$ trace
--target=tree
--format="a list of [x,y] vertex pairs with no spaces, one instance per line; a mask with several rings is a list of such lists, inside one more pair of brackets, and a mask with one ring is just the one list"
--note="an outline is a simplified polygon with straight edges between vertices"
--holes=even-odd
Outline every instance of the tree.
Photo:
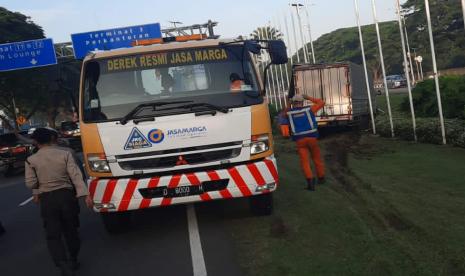
[[283,38],[283,34],[277,29],[269,26],[265,26],[263,27],[259,27],[253,31],[250,35],[253,39],[261,39],[266,40],[264,39],[271,40],[279,40]]
[[44,34],[42,28],[31,21],[29,17],[18,12],[12,12],[0,6],[0,43],[4,43],[13,42],[31,39],[36,39],[43,38]]

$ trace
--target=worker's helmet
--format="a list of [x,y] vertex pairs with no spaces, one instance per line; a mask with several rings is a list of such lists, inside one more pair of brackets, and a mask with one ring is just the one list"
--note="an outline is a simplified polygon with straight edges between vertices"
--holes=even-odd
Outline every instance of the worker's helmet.
[[293,96],[291,100],[293,102],[303,102],[305,100],[303,96],[299,94],[297,94]]

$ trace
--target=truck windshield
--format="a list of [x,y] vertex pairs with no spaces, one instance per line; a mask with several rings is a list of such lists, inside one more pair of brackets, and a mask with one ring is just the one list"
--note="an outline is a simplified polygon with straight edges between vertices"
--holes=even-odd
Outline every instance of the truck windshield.
[[[264,100],[259,95],[259,89],[256,76],[250,60],[249,54],[244,55],[243,46],[233,45],[221,47],[214,47],[163,52],[146,53],[137,55],[115,57],[90,61],[85,64],[84,74],[83,109],[84,121],[91,122],[119,120],[138,105],[145,103],[188,101],[195,103],[205,103],[228,108],[260,104]],[[190,110],[179,110],[180,114]]]

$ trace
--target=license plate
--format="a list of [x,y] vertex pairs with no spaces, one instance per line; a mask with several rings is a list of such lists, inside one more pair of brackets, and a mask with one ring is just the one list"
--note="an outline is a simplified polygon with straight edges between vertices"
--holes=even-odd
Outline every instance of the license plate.
[[209,192],[214,191],[219,191],[227,188],[230,179],[218,179],[220,180],[204,181],[199,185],[181,186],[174,188],[164,187],[146,188],[138,189],[143,198],[164,198],[183,197],[187,196],[198,195]]
[[174,188],[163,188],[163,197],[171,198],[174,197],[182,197],[201,194],[204,192],[203,187],[202,185],[198,185],[194,186],[181,186]]

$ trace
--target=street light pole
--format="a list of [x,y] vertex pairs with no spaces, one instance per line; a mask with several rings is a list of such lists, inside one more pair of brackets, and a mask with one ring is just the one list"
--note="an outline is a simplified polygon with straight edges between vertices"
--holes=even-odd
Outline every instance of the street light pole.
[[372,0],[372,6],[373,14],[375,25],[377,36],[379,50],[381,66],[382,70],[384,84],[386,100],[387,104],[389,118],[391,130],[391,137],[395,137],[394,127],[393,122],[391,108],[390,102],[389,91],[387,83],[386,73],[384,59],[382,45],[378,20],[376,8],[376,4],[375,0]]
[[406,40],[407,50],[410,67],[410,72],[412,79],[412,84],[414,85],[416,81],[415,78],[414,70],[412,61],[411,56],[410,46],[409,41],[408,33],[406,24],[405,13],[402,16],[403,21],[404,25],[405,36]]
[[433,65],[433,69],[435,82],[437,98],[439,115],[440,119],[443,144],[446,144],[446,138],[444,120],[443,115],[441,98],[440,91],[438,73],[436,59],[434,42],[432,30],[431,19],[429,3],[429,0],[425,0],[425,5],[427,18],[429,35],[431,48],[432,59]]
[[300,63],[299,50],[299,48],[297,40],[297,35],[295,27],[295,22],[293,14],[291,8],[290,12],[291,16],[291,20],[293,32],[295,45],[297,58],[297,63]]
[[[270,71],[270,74],[269,74],[271,81],[271,85],[273,89],[275,109],[278,110],[278,104],[277,93],[278,95],[277,89],[275,85],[275,79],[273,73],[273,69],[272,65],[271,65],[268,70]],[[270,29],[269,26],[265,25],[265,40],[269,40],[273,39],[271,36],[269,29]],[[271,62],[271,59],[270,60]]]
[[304,59],[305,63],[308,63],[308,54],[307,47],[305,42],[305,38],[303,32],[301,19],[300,15],[299,10],[303,5],[299,3],[294,3],[290,5],[296,8],[296,10],[297,18],[298,22],[301,40],[304,55]]
[[[272,92],[271,87],[271,79],[269,74],[268,73],[265,77],[267,78],[267,84],[268,88],[266,87],[264,87],[265,89],[268,102],[268,103],[273,104],[273,100],[271,92]],[[261,55],[259,56],[263,57],[263,60],[261,62],[263,66],[263,75],[265,72],[266,64],[268,60],[268,58],[265,53],[264,50],[261,50]],[[258,27],[258,34],[259,40],[265,40],[264,32],[263,34],[262,32],[263,28]]]
[[[276,67],[276,65],[269,66],[272,73],[272,75],[274,70],[274,74],[276,82],[276,92],[278,93],[274,94],[279,98],[277,99],[276,99],[279,104],[279,108],[282,109],[282,102],[281,95],[279,78],[278,74],[278,70]],[[278,34],[276,28],[273,27],[270,21],[268,24],[270,31],[270,36],[273,34],[272,30],[274,30],[275,35],[274,37],[270,37],[270,39],[277,40],[278,38]],[[284,87],[282,89],[284,92]]]
[[[282,90],[282,95],[284,107],[288,106],[287,105],[285,94],[285,92],[284,75],[282,67],[282,63],[281,65],[280,63],[279,68],[281,80]],[[284,40],[283,37],[283,33],[282,33],[280,24],[278,24],[279,22],[279,18],[273,18],[273,25],[275,26],[274,28],[278,31],[281,36],[280,39]],[[276,70],[278,70],[277,68]]]
[[366,82],[366,86],[369,104],[370,113],[372,124],[373,134],[376,134],[376,127],[374,117],[372,101],[371,96],[371,90],[369,81],[369,77],[368,73],[366,60],[364,47],[362,31],[360,23],[360,16],[359,9],[358,0],[354,0],[355,7],[356,19],[358,27],[360,42],[361,49],[362,53],[362,57],[364,68],[365,78]]
[[[293,61],[292,56],[292,52],[290,40],[290,31],[289,33],[287,18],[286,13],[284,13],[284,21],[286,32],[286,41],[288,45],[290,59],[290,65],[292,69]],[[287,73],[287,70],[286,71]]]
[[461,0],[462,6],[463,17],[464,25],[464,29],[465,27],[465,0]]
[[420,67],[421,79],[424,80],[424,76],[422,63],[423,59],[422,56],[419,56],[418,59],[420,60],[418,60]]
[[417,75],[417,79],[419,82],[421,78],[420,76],[419,63],[417,59],[416,48],[412,48],[412,49],[414,52],[414,59],[416,67]]
[[412,119],[413,133],[415,142],[417,141],[416,128],[416,122],[414,109],[413,102],[411,86],[410,79],[408,75],[408,62],[405,45],[404,31],[403,30],[400,5],[400,0],[396,0],[396,6],[398,18],[398,22],[401,39],[403,55],[404,63],[403,61],[404,68],[406,75],[406,79],[407,83],[409,100]]
[[313,43],[311,30],[310,17],[310,12],[309,10],[311,5],[309,0],[307,2],[307,7],[305,10],[307,22],[309,37],[311,48],[312,57],[313,63],[314,64],[316,63],[314,47]]

